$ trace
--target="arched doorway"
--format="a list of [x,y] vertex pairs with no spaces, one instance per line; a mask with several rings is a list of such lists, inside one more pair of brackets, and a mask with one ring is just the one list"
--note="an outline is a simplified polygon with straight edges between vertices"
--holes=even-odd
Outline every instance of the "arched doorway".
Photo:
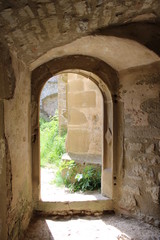
[[[55,70],[54,74],[61,73],[66,71],[75,72],[83,75],[87,77],[93,81],[98,87],[102,93],[104,101],[104,110],[103,143],[103,153],[102,176],[102,194],[112,199],[113,197],[113,173],[115,170],[113,163],[114,154],[118,154],[118,151],[113,152],[115,142],[115,145],[117,140],[116,136],[118,132],[113,130],[115,125],[113,114],[117,114],[114,110],[114,104],[118,105],[117,104],[116,96],[117,96],[116,92],[118,84],[118,80],[115,71],[103,62],[99,60],[88,57],[80,56],[71,56],[60,59],[53,60],[54,71]],[[32,128],[33,156],[33,195],[35,201],[39,201],[40,197],[40,175],[39,170],[40,166],[39,145],[39,132],[38,119],[39,111],[38,104],[39,100],[40,92],[47,79],[54,73],[47,70],[45,64],[34,71],[32,75],[32,104],[33,108],[32,117]],[[89,64],[85,65],[84,59]],[[111,80],[116,84],[113,85],[111,84]],[[116,178],[114,173],[114,180]],[[65,66],[64,68],[63,63]]]
[[[41,201],[74,201],[79,199],[83,200],[98,199],[102,199],[101,194],[101,180],[103,149],[103,97],[101,92],[95,83],[90,78],[83,76],[87,74],[78,73],[80,74],[74,73],[74,70],[68,70],[48,80],[42,90],[40,101],[40,128],[41,170]],[[55,116],[55,111],[57,108],[56,114]],[[79,177],[82,179],[77,179]]]

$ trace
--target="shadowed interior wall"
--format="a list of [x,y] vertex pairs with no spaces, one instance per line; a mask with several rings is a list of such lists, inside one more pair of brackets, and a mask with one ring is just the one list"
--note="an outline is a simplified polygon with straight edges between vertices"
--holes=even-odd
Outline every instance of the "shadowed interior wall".
[[119,204],[119,210],[125,213],[127,212],[151,223],[156,223],[160,216],[160,210],[159,206],[160,202],[160,128],[160,64],[156,63],[147,67],[143,67],[126,71],[120,74],[120,80],[121,84],[120,95],[121,100],[124,104],[124,176],[122,180],[121,191],[122,195]]
[[[8,78],[4,68],[2,77],[5,77],[6,84],[3,85],[6,92],[6,96],[2,96],[7,99],[0,99],[1,113],[1,139],[0,143],[1,147],[2,164],[0,168],[1,185],[3,184],[1,189],[2,193],[0,200],[0,205],[3,209],[1,212],[3,217],[0,221],[2,225],[0,225],[2,239],[16,239],[21,236],[22,233],[27,226],[31,216],[32,210],[32,204],[31,161],[30,118],[30,73],[23,63],[20,62],[16,57],[12,56],[12,71],[8,72]],[[8,87],[9,81],[9,77],[15,80],[16,84],[15,89],[11,84],[9,89]],[[7,61],[9,67],[9,61],[10,57]]]

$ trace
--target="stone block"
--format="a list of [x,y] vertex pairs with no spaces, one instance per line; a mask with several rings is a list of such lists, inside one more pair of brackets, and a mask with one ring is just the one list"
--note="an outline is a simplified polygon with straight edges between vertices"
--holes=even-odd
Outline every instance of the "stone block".
[[42,109],[46,112],[48,116],[54,116],[56,112],[56,111],[58,108],[58,99],[56,93],[55,95],[51,95],[42,100]]
[[82,80],[78,79],[74,80],[69,80],[68,83],[68,92],[81,91],[85,90],[84,89],[84,84]]
[[151,195],[154,203],[159,204],[159,200],[160,188],[159,186],[155,186],[151,187],[146,187],[146,192],[149,192]]
[[40,19],[41,18],[42,18],[46,17],[46,15],[44,10],[40,5],[37,9],[37,11]]
[[27,17],[27,14],[25,10],[24,9],[20,9],[18,13],[20,16],[21,17],[24,19],[28,18]]
[[58,33],[59,33],[58,25],[57,21],[57,17],[55,15],[54,17],[52,16],[53,17],[43,19],[42,22],[50,38],[51,37],[55,37],[55,34]]
[[48,13],[51,15],[56,14],[56,11],[54,3],[48,3],[47,5],[46,3],[46,8]]
[[72,23],[74,20],[74,18],[73,17],[66,14],[64,16],[64,21],[62,21],[62,25],[63,24],[61,28],[62,33],[63,32],[66,32],[66,30],[70,30],[71,28]]
[[73,93],[69,93],[68,96],[68,104],[73,107],[85,108],[92,107],[96,107],[96,95],[95,91],[84,91],[86,92]]
[[123,187],[123,189],[126,193],[127,191],[127,195],[129,192],[129,194],[140,195],[140,191],[138,186],[132,186],[132,187],[128,185],[127,185]]
[[152,144],[148,146],[146,150],[146,153],[153,153],[154,151],[154,144]]
[[39,21],[37,19],[33,19],[31,22],[31,26],[35,33],[37,33],[37,34],[42,32],[42,30],[40,26]]
[[136,201],[133,195],[129,194],[125,194],[122,198],[119,203],[120,207],[126,210],[133,211],[136,209]]
[[87,31],[88,27],[88,21],[84,20],[85,21],[79,21],[77,25],[78,25],[76,29],[77,33],[83,33]]
[[15,28],[18,24],[17,19],[16,19],[14,15],[13,17],[13,10],[10,8],[6,9],[1,13],[1,14],[4,20],[6,20],[9,24],[11,28]]
[[98,91],[99,94],[99,90],[100,91],[98,87],[92,80],[88,79],[86,79],[84,83],[85,88],[88,89]]
[[84,113],[80,111],[79,111],[76,109],[71,109],[69,112],[68,120],[68,124],[75,125],[79,125],[87,123],[87,119]]
[[90,145],[89,140],[90,140],[89,137],[89,133],[87,129],[86,130],[84,129],[85,130],[79,129],[81,130],[77,129],[69,129],[67,136],[67,151],[70,152],[75,153],[79,153],[83,152],[84,153],[88,152],[89,148],[89,143]]
[[28,5],[24,7],[25,12],[27,13],[30,18],[34,18],[34,15],[30,7]]
[[142,147],[142,144],[140,143],[128,143],[127,146],[127,150],[136,151],[140,151]]
[[25,42],[23,43],[26,43],[26,39],[25,41],[23,33],[21,30],[17,29],[11,33],[13,34],[13,35],[15,39],[21,40]]
[[81,1],[83,2],[78,2],[74,4],[74,6],[78,15],[81,16],[85,15],[87,12],[86,10],[88,9],[86,9],[87,5],[85,1]]

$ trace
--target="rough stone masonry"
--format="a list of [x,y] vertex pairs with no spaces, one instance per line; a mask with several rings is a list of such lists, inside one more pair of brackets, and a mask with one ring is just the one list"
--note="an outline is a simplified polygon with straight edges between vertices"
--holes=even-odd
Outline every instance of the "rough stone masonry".
[[110,197],[112,209],[116,212],[142,219],[159,227],[160,217],[160,127],[159,123],[160,109],[160,50],[159,46],[160,38],[160,0],[111,1],[95,0],[78,0],[74,1],[66,0],[55,1],[49,0],[24,0],[20,1],[0,0],[0,49],[1,55],[0,70],[0,239],[20,239],[30,220],[37,203],[40,199],[40,184],[39,120],[39,100],[41,89],[47,80],[58,73],[68,70],[75,72],[80,71],[97,84],[103,95],[104,107],[104,115],[103,162],[102,166],[103,174],[102,183],[103,192]]

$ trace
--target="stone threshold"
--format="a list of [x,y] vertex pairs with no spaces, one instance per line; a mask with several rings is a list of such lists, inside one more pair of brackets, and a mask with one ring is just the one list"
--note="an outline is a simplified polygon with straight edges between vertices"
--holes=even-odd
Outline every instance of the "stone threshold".
[[79,200],[73,201],[66,201],[50,202],[38,201],[35,205],[34,211],[35,209],[36,214],[45,215],[64,215],[62,216],[69,215],[79,214],[88,215],[100,215],[107,211],[113,211],[113,200],[103,197],[103,199],[97,200],[91,200],[77,201]]

